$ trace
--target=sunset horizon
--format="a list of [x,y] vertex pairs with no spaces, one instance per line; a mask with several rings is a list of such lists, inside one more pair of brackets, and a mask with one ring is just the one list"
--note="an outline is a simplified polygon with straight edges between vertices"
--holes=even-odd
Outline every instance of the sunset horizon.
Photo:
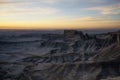
[[0,0],[0,80],[120,80],[120,0]]
[[107,29],[112,28],[120,28],[120,6],[119,0],[110,1],[108,0],[86,0],[65,0],[67,1],[61,0],[28,0],[0,0],[0,10],[1,8],[0,15],[0,29],[99,29],[103,28]]

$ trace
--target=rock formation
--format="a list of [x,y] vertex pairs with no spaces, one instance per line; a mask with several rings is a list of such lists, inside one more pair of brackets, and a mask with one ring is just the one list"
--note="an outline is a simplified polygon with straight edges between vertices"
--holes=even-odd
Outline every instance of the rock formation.
[[41,34],[42,38],[37,39],[39,40],[34,39],[36,40],[25,42],[21,41],[21,40],[16,42],[16,38],[12,41],[6,40],[8,41],[0,41],[0,53],[1,51],[0,58],[0,80],[120,80],[120,47],[118,39],[118,37],[115,32],[103,34],[84,34],[80,31],[70,30],[65,30],[63,34]]

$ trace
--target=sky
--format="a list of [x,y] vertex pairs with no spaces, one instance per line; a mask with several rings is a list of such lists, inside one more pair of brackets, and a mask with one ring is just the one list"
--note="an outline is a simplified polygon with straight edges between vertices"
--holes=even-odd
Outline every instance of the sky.
[[79,29],[83,28],[81,29],[106,28],[120,28],[120,0],[0,0],[0,29]]

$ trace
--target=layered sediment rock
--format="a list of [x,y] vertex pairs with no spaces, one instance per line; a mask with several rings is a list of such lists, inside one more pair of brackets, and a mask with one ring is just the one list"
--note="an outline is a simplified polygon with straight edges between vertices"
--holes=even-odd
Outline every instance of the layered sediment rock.
[[[64,34],[54,35],[48,34],[44,34],[43,39],[42,41],[41,39],[38,46],[38,42],[34,43],[35,47],[41,50],[43,49],[45,50],[41,51],[43,53],[39,53],[38,55],[34,53],[25,55],[26,54],[21,54],[21,57],[17,59],[11,61],[7,60],[1,60],[0,65],[0,79],[3,80],[110,80],[119,80],[120,74],[120,46],[117,39],[116,35],[112,35],[112,33],[102,34],[92,34],[90,35],[82,33],[81,31],[67,30],[68,31],[64,31]],[[16,44],[17,48],[19,45],[15,43],[7,44],[10,46],[12,46]],[[15,57],[19,57],[18,54],[8,54]],[[4,41],[2,44],[7,45]],[[39,55],[39,54],[42,54],[43,55]],[[49,49],[48,51],[46,50]]]

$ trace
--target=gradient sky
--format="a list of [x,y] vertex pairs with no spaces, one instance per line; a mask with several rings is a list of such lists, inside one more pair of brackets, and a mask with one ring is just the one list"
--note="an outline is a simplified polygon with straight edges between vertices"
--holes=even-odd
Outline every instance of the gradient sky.
[[0,29],[37,29],[35,28],[44,29],[63,29],[84,28],[120,28],[120,0],[0,0]]

